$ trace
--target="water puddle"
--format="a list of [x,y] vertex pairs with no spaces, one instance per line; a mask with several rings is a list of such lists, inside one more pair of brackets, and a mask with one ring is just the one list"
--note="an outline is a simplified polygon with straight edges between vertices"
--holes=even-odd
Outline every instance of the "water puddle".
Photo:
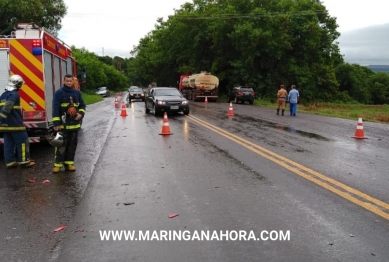
[[246,122],[244,123],[251,122],[256,123],[262,125],[260,126],[264,126],[279,129],[290,133],[294,133],[304,137],[310,138],[322,141],[329,141],[331,140],[327,138],[317,134],[304,131],[293,128],[293,127],[265,120],[251,117],[245,117],[241,116],[238,118],[234,118],[233,121],[242,122]]

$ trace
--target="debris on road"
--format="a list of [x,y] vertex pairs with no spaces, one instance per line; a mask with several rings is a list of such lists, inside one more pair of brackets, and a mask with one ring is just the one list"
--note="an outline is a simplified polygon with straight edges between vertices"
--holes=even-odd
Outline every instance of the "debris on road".
[[58,232],[64,229],[66,229],[66,225],[63,225],[59,227],[55,229],[54,228],[54,232]]
[[179,215],[177,214],[169,214],[168,216],[169,218],[173,218]]
[[46,184],[51,182],[48,180],[44,180],[43,183]]
[[31,183],[36,183],[36,180],[34,179],[29,179],[28,182]]
[[132,205],[136,203],[133,202],[129,202],[125,203],[122,204],[126,205]]

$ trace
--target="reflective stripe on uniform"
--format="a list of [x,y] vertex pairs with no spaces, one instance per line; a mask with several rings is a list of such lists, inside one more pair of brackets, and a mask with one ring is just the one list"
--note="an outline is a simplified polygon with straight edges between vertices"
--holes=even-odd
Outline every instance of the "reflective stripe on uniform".
[[25,130],[25,129],[24,125],[23,127],[14,127],[0,126],[0,131],[20,131]]
[[[77,129],[81,127],[81,124],[76,124],[78,125],[66,125],[66,130],[68,130]],[[60,126],[63,130],[64,126],[63,125]]]
[[60,117],[53,117],[53,121],[60,121]]
[[22,154],[22,162],[26,161],[26,144],[24,143],[21,144]]
[[85,113],[85,110],[84,109],[80,109],[79,112],[81,112]]
[[6,117],[8,116],[2,113],[0,113],[0,117],[4,118],[8,118]]
[[65,161],[64,163],[68,165],[73,165],[74,163],[74,161]]
[[[13,109],[21,109],[21,106],[13,106]],[[5,102],[0,102],[0,106],[5,106]]]
[[[65,107],[69,106],[70,103],[61,103],[61,107]],[[78,107],[79,105],[79,103],[73,103],[73,106]]]

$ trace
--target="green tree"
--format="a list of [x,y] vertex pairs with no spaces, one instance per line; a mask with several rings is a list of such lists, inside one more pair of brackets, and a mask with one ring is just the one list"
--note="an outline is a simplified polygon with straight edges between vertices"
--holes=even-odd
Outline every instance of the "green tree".
[[370,89],[371,91],[371,78],[374,74],[374,72],[365,66],[361,66],[356,64],[343,63],[345,64],[339,65],[336,69],[336,76],[339,82],[339,88],[340,92],[346,92],[355,100],[361,103],[367,103],[371,102]]
[[372,103],[377,104],[389,104],[389,73],[383,72],[377,72],[370,78],[371,90],[370,89]]
[[133,50],[134,59],[131,63],[128,74],[137,74],[140,81],[153,80],[165,84],[177,82],[180,74],[210,71],[219,78],[222,92],[236,84],[250,84],[263,97],[273,97],[280,83],[288,85],[296,84],[303,98],[308,101],[317,100],[328,100],[339,94],[335,70],[335,66],[343,63],[336,40],[339,36],[335,18],[331,17],[326,9],[319,1],[303,0],[193,0],[193,3],[186,3],[165,21],[158,19],[154,30],[144,37]]
[[126,89],[128,85],[128,80],[126,76],[121,72],[115,69],[113,65],[108,65],[100,60],[98,56],[93,53],[88,51],[84,48],[79,49],[72,46],[73,55],[76,59],[78,63],[86,67],[87,69],[87,81],[82,87],[82,91],[92,93],[99,87],[105,86],[113,90],[117,91]]
[[45,27],[54,34],[58,33],[62,26],[61,23],[63,18],[67,12],[67,7],[64,2],[64,0],[33,0],[35,1],[27,0],[0,0],[0,34],[5,35],[9,35],[13,29],[16,23],[26,23],[33,22],[41,27]]

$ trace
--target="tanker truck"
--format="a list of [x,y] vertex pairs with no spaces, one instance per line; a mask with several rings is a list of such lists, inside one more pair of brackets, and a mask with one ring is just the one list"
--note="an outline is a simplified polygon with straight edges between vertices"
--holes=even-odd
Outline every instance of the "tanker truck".
[[198,74],[188,75],[181,75],[180,79],[179,88],[183,95],[189,100],[197,101],[198,100],[205,100],[206,96],[208,101],[216,101],[218,97],[218,92],[219,80],[216,76],[204,71]]

